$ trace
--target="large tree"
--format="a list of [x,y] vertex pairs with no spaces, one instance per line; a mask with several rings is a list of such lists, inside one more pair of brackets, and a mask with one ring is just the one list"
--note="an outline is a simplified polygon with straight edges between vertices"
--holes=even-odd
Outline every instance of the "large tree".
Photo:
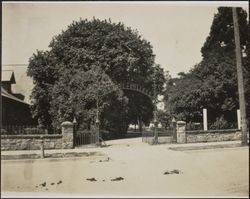
[[[220,7],[217,14],[215,14],[209,35],[201,49],[202,57],[203,57],[201,62],[193,67],[187,74],[183,73],[180,73],[180,77],[174,80],[175,84],[169,84],[169,92],[165,94],[166,105],[170,108],[172,112],[182,119],[189,121],[202,121],[202,108],[207,108],[209,122],[212,123],[222,118],[230,123],[235,122],[236,120],[236,109],[239,108],[237,82],[234,35],[232,11],[232,8],[226,7]],[[244,76],[246,96],[249,92],[248,86],[249,78],[249,74],[246,68],[248,57],[247,46],[249,45],[248,36],[248,24],[246,11],[241,8],[237,8],[238,13],[242,53],[243,55]]]
[[154,67],[154,57],[151,44],[140,36],[137,31],[131,29],[125,26],[121,23],[116,24],[106,20],[93,19],[89,21],[87,20],[74,21],[65,31],[53,38],[49,46],[49,51],[43,52],[39,51],[31,57],[28,69],[28,75],[33,78],[35,85],[32,95],[33,103],[33,113],[41,125],[57,125],[64,120],[71,120],[76,117],[78,122],[88,126],[95,120],[97,99],[99,99],[100,110],[102,120],[100,125],[109,130],[125,132],[129,123],[132,123],[136,118],[140,118],[144,122],[148,122],[152,117],[152,101],[138,93],[127,91],[122,92],[117,86],[123,83],[128,83],[139,84],[144,88],[153,91],[153,78],[152,73],[156,70],[156,78],[160,80],[158,84],[158,88],[157,92],[159,93],[164,82],[163,70],[158,66]]

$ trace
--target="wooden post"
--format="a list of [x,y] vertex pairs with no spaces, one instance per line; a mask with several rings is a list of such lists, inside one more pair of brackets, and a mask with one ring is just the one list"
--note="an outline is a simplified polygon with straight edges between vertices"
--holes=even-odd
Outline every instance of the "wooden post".
[[203,109],[203,130],[206,131],[208,130],[207,123],[207,109]]
[[238,129],[241,129],[241,120],[240,111],[241,110],[237,109],[237,117]]
[[242,64],[241,55],[240,40],[239,29],[237,13],[236,7],[234,7],[232,8],[233,14],[234,31],[235,43],[236,62],[237,68],[237,73],[238,85],[239,101],[241,117],[241,127],[242,131],[241,142],[242,145],[247,145],[247,133],[246,114],[246,108],[244,92],[244,84],[243,79]]
[[40,145],[41,153],[41,158],[44,158],[44,140],[42,135],[41,137],[41,141]]

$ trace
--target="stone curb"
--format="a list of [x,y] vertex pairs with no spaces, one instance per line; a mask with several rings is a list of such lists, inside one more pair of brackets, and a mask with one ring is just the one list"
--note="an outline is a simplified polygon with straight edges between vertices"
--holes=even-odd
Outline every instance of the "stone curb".
[[176,151],[181,151],[198,150],[215,149],[233,148],[240,147],[249,147],[247,146],[243,146],[239,143],[235,143],[237,144],[218,144],[208,145],[200,146],[202,145],[198,146],[183,146],[169,147],[168,149]]
[[94,151],[96,152],[75,152],[57,153],[46,153],[44,159],[43,157],[42,159],[40,154],[32,153],[34,154],[24,154],[6,155],[1,155],[1,160],[42,160],[57,159],[74,158],[92,157],[100,156],[104,156],[104,154]]

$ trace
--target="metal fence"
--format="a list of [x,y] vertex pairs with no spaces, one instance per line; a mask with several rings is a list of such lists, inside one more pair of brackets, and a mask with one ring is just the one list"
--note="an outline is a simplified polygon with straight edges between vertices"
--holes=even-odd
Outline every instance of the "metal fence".
[[49,127],[45,128],[38,128],[37,126],[31,125],[6,125],[1,127],[1,134],[4,135],[20,135],[37,134],[61,134],[61,128],[53,128]]
[[78,131],[75,133],[74,142],[74,146],[88,145],[92,144],[96,144],[98,137],[97,139],[97,134],[95,132],[87,131]]
[[[172,142],[175,137],[174,134],[174,129],[168,129],[170,130],[162,129],[159,131],[159,129],[157,129],[158,137],[158,143],[167,143]],[[155,135],[154,131],[143,131],[142,134],[142,142],[149,143],[147,144],[152,144],[154,143]]]

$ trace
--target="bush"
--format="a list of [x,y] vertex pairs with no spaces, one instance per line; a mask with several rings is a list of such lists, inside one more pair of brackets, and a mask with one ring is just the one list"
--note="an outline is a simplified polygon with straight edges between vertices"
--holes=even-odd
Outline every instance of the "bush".
[[26,134],[46,134],[46,129],[34,128],[26,128],[24,129],[25,133]]
[[190,122],[186,124],[186,129],[189,130],[202,130],[202,123],[196,123]]
[[2,135],[6,135],[7,133],[8,132],[4,129],[1,129],[1,133]]
[[231,124],[223,118],[225,117],[223,116],[219,117],[217,117],[215,122],[210,125],[209,129],[214,129],[212,130],[221,129],[226,129],[235,128],[234,125],[235,124]]

